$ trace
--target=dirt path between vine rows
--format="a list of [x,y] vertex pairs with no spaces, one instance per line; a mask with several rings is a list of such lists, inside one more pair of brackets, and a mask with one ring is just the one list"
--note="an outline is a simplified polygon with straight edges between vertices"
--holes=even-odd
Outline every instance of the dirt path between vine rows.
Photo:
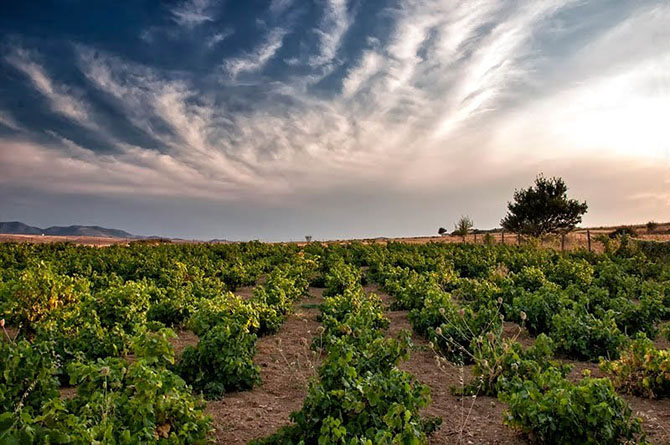
[[364,290],[375,293],[381,297],[387,309],[385,315],[391,320],[388,336],[394,336],[401,330],[409,331],[414,345],[409,360],[400,364],[399,368],[412,374],[422,383],[431,387],[431,404],[421,413],[428,416],[437,416],[443,419],[441,428],[429,438],[430,445],[463,444],[526,444],[521,436],[502,424],[502,413],[506,406],[493,397],[460,397],[452,395],[451,388],[461,386],[463,381],[467,383],[471,378],[470,366],[460,368],[449,364],[439,366],[434,353],[430,347],[428,341],[412,331],[408,318],[408,311],[392,311],[388,309],[394,298],[383,292],[375,285],[367,285]]
[[222,400],[207,402],[207,412],[213,419],[215,443],[235,445],[247,444],[251,440],[267,436],[275,432],[281,427],[290,423],[289,414],[301,407],[307,390],[309,379],[317,373],[319,357],[310,348],[312,340],[319,333],[320,324],[317,320],[319,310],[317,306],[322,300],[323,289],[310,288],[310,297],[306,297],[295,303],[294,311],[287,319],[277,334],[263,337],[258,340],[254,362],[261,367],[262,384],[250,391],[226,394]]

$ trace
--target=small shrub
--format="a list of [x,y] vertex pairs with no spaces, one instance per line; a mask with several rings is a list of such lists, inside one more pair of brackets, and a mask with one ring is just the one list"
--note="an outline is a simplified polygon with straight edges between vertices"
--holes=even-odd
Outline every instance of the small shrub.
[[569,304],[569,300],[564,291],[553,283],[549,283],[534,292],[529,292],[523,291],[517,296],[513,297],[511,313],[514,319],[521,313],[525,313],[526,317],[525,326],[532,335],[536,335],[540,333],[547,333],[551,330],[552,317]]
[[670,395],[670,350],[660,350],[654,347],[653,342],[644,336],[639,336],[625,349],[621,353],[620,359],[615,361],[602,361],[600,367],[604,372],[608,373],[615,387],[627,393],[652,398],[666,397]]
[[620,347],[627,341],[627,337],[617,327],[613,311],[607,311],[597,316],[586,311],[585,307],[578,307],[574,309],[564,309],[552,318],[552,327],[550,335],[555,342],[557,351],[570,357],[578,359],[597,360],[601,357],[616,358]]
[[256,335],[250,334],[242,325],[232,322],[214,326],[201,337],[197,347],[187,347],[183,352],[179,368],[179,373],[194,389],[203,393],[206,397],[211,399],[220,397],[226,392],[251,389],[256,384],[260,383],[260,374],[259,367],[252,362],[255,351]]
[[504,422],[511,427],[522,431],[533,443],[561,445],[583,444],[618,445],[623,443],[634,444],[642,444],[647,443],[642,432],[641,419],[631,417],[631,410],[626,402],[616,394],[611,382],[607,379],[594,379],[586,377],[577,384],[572,383],[563,377],[558,370],[551,368],[544,372],[537,374],[531,379],[517,382],[501,395],[501,399],[509,405],[504,417]]
[[4,317],[15,326],[21,326],[28,331],[32,331],[36,323],[49,316],[52,312],[69,305],[76,305],[84,295],[88,294],[89,288],[88,280],[61,275],[54,272],[51,266],[44,263],[40,263],[35,266],[25,269],[17,279],[4,283],[0,289],[0,301],[3,306],[0,310],[4,313]]

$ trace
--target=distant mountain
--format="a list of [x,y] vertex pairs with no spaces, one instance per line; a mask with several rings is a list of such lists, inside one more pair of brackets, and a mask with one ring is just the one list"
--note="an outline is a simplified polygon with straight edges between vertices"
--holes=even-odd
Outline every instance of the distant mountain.
[[7,234],[14,234],[35,235],[39,235],[44,232],[36,227],[30,226],[20,222],[16,221],[10,222],[0,222],[0,233]]
[[112,229],[96,226],[87,226],[75,225],[63,227],[61,226],[54,226],[43,229],[27,225],[20,222],[15,221],[11,222],[0,222],[0,233],[7,234],[41,235],[62,236],[78,236],[99,237],[122,238],[138,238],[138,237],[122,230]]

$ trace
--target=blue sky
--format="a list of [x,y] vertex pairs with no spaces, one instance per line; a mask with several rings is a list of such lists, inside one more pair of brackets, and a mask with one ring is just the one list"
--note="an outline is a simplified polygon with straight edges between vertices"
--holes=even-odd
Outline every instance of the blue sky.
[[65,0],[4,3],[0,12],[0,218],[43,226],[58,224],[97,224],[125,229],[135,233],[200,238],[290,240],[312,234],[316,239],[431,234],[440,226],[450,227],[461,214],[470,214],[479,228],[496,227],[515,188],[528,185],[538,172],[565,177],[573,195],[590,202],[586,224],[610,224],[670,220],[670,140],[666,118],[670,115],[670,5],[667,1],[541,0],[514,3],[498,0],[277,0],[257,1],[207,0],[122,2]]

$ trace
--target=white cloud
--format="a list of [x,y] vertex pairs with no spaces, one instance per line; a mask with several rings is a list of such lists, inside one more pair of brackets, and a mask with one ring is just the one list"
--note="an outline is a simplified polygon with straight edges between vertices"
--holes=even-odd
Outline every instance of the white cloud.
[[346,97],[351,97],[367,82],[377,73],[378,73],[383,63],[383,57],[375,51],[366,51],[362,57],[358,65],[347,74],[343,81],[343,95]]
[[15,120],[12,115],[5,111],[1,110],[0,111],[0,124],[4,125],[5,126],[14,130],[20,131],[21,129],[20,125]]
[[213,21],[214,17],[211,11],[213,4],[212,0],[187,0],[170,10],[173,19],[178,25],[190,28],[203,24],[203,23]]
[[288,31],[281,28],[276,28],[268,33],[264,42],[251,52],[241,57],[229,59],[224,64],[225,68],[231,77],[235,78],[241,73],[254,72],[261,69],[273,58],[283,45],[283,41]]
[[47,74],[41,65],[34,61],[30,53],[22,49],[17,49],[7,57],[7,61],[17,69],[24,73],[29,79],[34,87],[48,100],[53,111],[80,123],[80,124],[92,127],[96,127],[89,118],[89,111],[87,106],[84,101],[76,97],[74,90],[66,86],[55,84]]
[[215,46],[229,37],[235,33],[232,29],[227,29],[221,32],[217,33],[216,33],[210,37],[207,41],[207,45],[210,49],[211,48]]
[[331,64],[336,56],[342,42],[343,38],[350,26],[351,22],[347,8],[347,0],[325,0],[324,12],[320,28],[315,30],[320,40],[319,54],[309,59],[309,64],[313,66],[319,66]]

